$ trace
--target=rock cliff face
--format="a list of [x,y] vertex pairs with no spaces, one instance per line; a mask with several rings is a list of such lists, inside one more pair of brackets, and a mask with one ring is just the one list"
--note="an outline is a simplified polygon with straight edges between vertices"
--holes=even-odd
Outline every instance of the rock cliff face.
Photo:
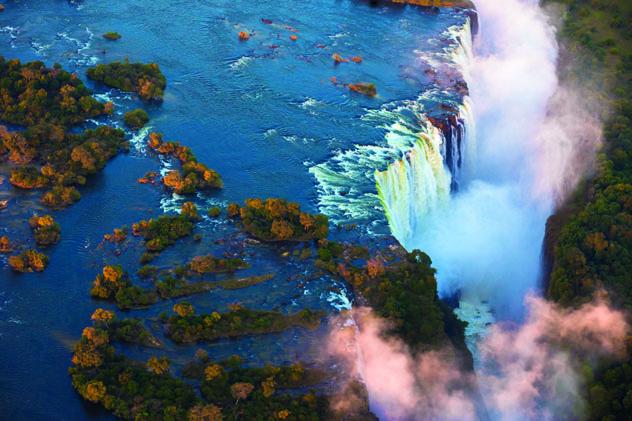
[[541,253],[542,257],[542,271],[539,286],[545,296],[548,294],[551,274],[555,263],[555,248],[562,229],[571,215],[571,209],[561,209],[547,219]]

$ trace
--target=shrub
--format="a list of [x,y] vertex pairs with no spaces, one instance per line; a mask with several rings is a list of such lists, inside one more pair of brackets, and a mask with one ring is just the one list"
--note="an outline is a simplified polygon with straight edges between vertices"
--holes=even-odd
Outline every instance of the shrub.
[[139,129],[143,127],[149,120],[149,116],[148,116],[147,112],[140,108],[125,113],[124,118],[125,123],[129,128],[134,129]]
[[104,38],[111,41],[115,41],[121,38],[121,35],[117,32],[107,32],[102,35],[103,37]]
[[44,254],[31,249],[25,251],[18,255],[10,256],[8,260],[9,265],[15,272],[40,272],[44,270],[48,264],[48,257]]
[[41,216],[35,215],[29,219],[29,223],[34,233],[36,243],[41,246],[48,246],[57,243],[61,238],[61,229],[58,223],[54,221],[53,217],[49,215]]

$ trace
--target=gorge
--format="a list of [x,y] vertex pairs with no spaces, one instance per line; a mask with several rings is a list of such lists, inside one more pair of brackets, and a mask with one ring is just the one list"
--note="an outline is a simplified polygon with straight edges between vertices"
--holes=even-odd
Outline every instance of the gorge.
[[[447,51],[466,84],[458,106],[452,106],[447,116],[438,117],[420,107],[415,115],[418,125],[391,125],[384,138],[391,145],[408,136],[408,149],[384,170],[376,170],[375,177],[378,195],[393,235],[409,250],[419,249],[429,253],[437,270],[438,289],[443,298],[458,297],[457,315],[468,323],[465,340],[474,357],[476,375],[462,370],[437,353],[415,354],[400,342],[384,341],[382,321],[358,316],[358,351],[363,357],[354,363],[367,384],[374,412],[388,419],[530,419],[539,417],[557,419],[583,415],[582,376],[573,356],[549,344],[556,328],[541,321],[554,316],[562,324],[574,319],[580,324],[572,336],[596,336],[618,343],[613,347],[575,342],[574,354],[621,355],[628,326],[624,315],[601,300],[570,313],[546,302],[542,255],[547,219],[573,193],[579,181],[594,172],[594,158],[602,142],[601,123],[594,93],[570,82],[557,80],[559,52],[554,24],[562,9],[545,8],[538,1],[520,0],[504,2],[502,9],[494,1],[476,0],[478,34],[473,36],[470,21],[452,31],[457,42]],[[482,394],[464,392],[454,385],[478,383]],[[385,367],[398,379],[387,385],[381,381]],[[436,370],[444,373],[438,381]],[[582,323],[594,323],[591,329]],[[425,383],[438,383],[429,388]]]

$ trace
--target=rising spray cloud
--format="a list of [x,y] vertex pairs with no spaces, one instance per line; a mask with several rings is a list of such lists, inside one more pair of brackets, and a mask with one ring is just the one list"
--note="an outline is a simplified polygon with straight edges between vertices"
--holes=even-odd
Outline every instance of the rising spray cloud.
[[[465,169],[458,194],[453,194],[445,205],[432,210],[414,224],[414,234],[399,239],[408,250],[418,248],[430,254],[437,269],[440,293],[444,295],[461,290],[463,300],[489,302],[498,319],[523,321],[517,325],[495,324],[479,344],[476,369],[481,392],[492,420],[549,419],[581,409],[581,378],[574,355],[565,352],[558,341],[587,356],[618,354],[627,328],[623,315],[597,301],[573,312],[562,310],[531,295],[539,279],[540,257],[546,219],[590,169],[601,138],[599,121],[591,111],[590,96],[572,86],[560,84],[556,74],[558,50],[554,28],[536,0],[477,0],[480,28],[474,57],[466,71],[476,124],[476,165]],[[459,371],[440,354],[432,353],[412,356],[401,342],[383,339],[380,321],[371,320],[358,333],[358,348],[362,357],[362,374],[375,409],[385,419],[473,419],[476,399],[455,385],[472,383],[471,373]],[[387,360],[398,363],[388,368],[392,382],[382,382],[378,366]]]
[[440,293],[445,295],[460,291],[466,299],[484,300],[490,303],[498,318],[520,318],[523,313],[522,298],[536,288],[539,277],[541,248],[546,220],[556,205],[574,186],[589,166],[581,164],[590,161],[599,142],[599,125],[569,88],[559,86],[556,69],[558,51],[554,28],[536,0],[505,0],[501,5],[495,0],[478,0],[476,4],[479,16],[480,30],[476,43],[474,57],[465,70],[476,122],[476,139],[467,139],[476,145],[476,166],[463,172],[460,192],[452,196],[447,204],[430,212],[423,221],[417,223],[414,234],[405,239],[399,238],[407,249],[418,248],[428,253],[437,267]]
[[[505,323],[494,325],[480,345],[482,362],[476,379],[471,371],[461,370],[454,362],[452,349],[446,349],[414,354],[399,340],[385,336],[385,323],[366,308],[354,309],[353,318],[358,324],[347,324],[345,329],[334,328],[330,333],[328,347],[330,353],[346,362],[350,373],[362,379],[368,390],[371,410],[383,420],[395,421],[456,420],[463,421],[480,419],[480,396],[484,398],[486,415],[492,420],[549,420],[578,417],[582,408],[580,394],[582,379],[578,355],[585,361],[592,361],[586,356],[614,358],[624,355],[626,334],[629,330],[624,314],[610,307],[600,298],[577,309],[563,309],[536,296],[528,296],[525,301],[527,312],[524,323],[520,325]],[[360,401],[351,395],[340,400],[349,404]],[[477,379],[480,386],[480,395],[475,390]],[[340,409],[348,411],[353,409],[346,406]]]

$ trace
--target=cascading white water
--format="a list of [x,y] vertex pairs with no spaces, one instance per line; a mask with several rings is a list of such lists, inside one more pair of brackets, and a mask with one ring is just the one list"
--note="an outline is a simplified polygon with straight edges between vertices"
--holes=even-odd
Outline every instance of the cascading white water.
[[[455,109],[455,114],[446,119],[444,132],[432,124],[425,115],[420,116],[419,131],[411,135],[417,137],[413,147],[398,160],[391,163],[385,171],[375,171],[376,185],[379,197],[392,233],[402,245],[409,248],[414,237],[422,230],[427,215],[441,205],[445,205],[453,188],[460,180],[462,171],[466,175],[473,171],[476,161],[475,123],[472,102],[466,94],[461,103]],[[463,26],[450,28],[448,32],[453,41],[452,47],[442,54],[449,56],[452,64],[466,81],[468,76],[467,70],[472,59],[472,32],[469,18]]]
[[459,179],[467,180],[471,178],[476,171],[477,165],[477,142],[476,125],[472,100],[469,96],[464,96],[462,105],[459,105],[459,117],[462,122],[464,135],[463,142],[464,158],[462,172],[463,176]]
[[[557,348],[559,338],[576,327],[582,342],[593,335],[608,334],[617,323],[606,322],[604,332],[586,332],[599,324],[592,321],[584,326],[573,316],[530,295],[537,287],[545,223],[555,198],[570,190],[585,168],[576,158],[587,156],[585,144],[593,153],[599,138],[598,123],[590,120],[590,114],[561,102],[561,98],[582,110],[582,104],[558,86],[555,69],[557,50],[554,32],[537,0],[505,0],[500,8],[497,0],[476,0],[483,34],[470,70],[464,57],[471,57],[471,45],[459,41],[464,53],[454,53],[453,62],[463,67],[472,99],[466,96],[448,127],[443,120],[434,121],[443,133],[434,141],[418,133],[414,153],[407,153],[374,176],[392,232],[407,249],[422,249],[432,257],[440,295],[460,292],[458,317],[468,322],[465,341],[472,352],[481,396],[453,395],[457,383],[471,378],[471,372],[455,372],[451,364],[430,363],[424,378],[424,359],[434,355],[434,351],[412,357],[399,341],[385,341],[380,331],[364,341],[360,350],[370,402],[385,419],[435,419],[476,420],[475,402],[482,398],[488,419],[515,420],[578,417],[580,376],[565,351]],[[446,160],[440,167],[459,182],[457,194],[448,194],[443,207],[437,200],[442,172],[426,170],[436,164],[437,149]],[[495,319],[521,321],[524,326],[495,324]],[[421,394],[411,396],[412,385],[421,384]],[[477,143],[474,121],[481,131]],[[587,348],[597,355],[601,350]],[[550,102],[555,92],[558,100]],[[618,333],[623,339],[625,328]],[[555,345],[548,342],[549,333]]]
[[[540,128],[545,120],[547,103],[556,87],[555,60],[557,51],[553,31],[535,0],[507,0],[507,10],[498,7],[494,0],[479,0],[477,4],[481,27],[481,36],[477,38],[477,56],[472,56],[471,34],[469,24],[460,30],[451,27],[452,36],[457,46],[451,52],[451,59],[467,83],[467,93],[458,109],[458,122],[443,130],[447,137],[444,155],[458,188],[458,193],[450,195],[446,205],[419,214],[423,217],[410,221],[407,200],[423,202],[425,198],[413,197],[389,208],[389,221],[394,234],[407,249],[419,248],[430,255],[437,270],[439,293],[444,296],[459,291],[464,299],[488,304],[497,316],[503,318],[519,318],[523,313],[522,298],[537,286],[540,254],[545,222],[551,208],[551,197],[535,197],[534,190],[540,180],[546,177],[533,162],[546,158],[538,155],[537,141]],[[381,194],[388,196],[389,190],[399,188],[381,186]],[[481,131],[479,140],[474,122]]]
[[[445,43],[446,47],[440,51],[415,51],[419,65],[430,69],[438,75],[449,75],[448,79],[434,80],[436,86],[424,92],[416,100],[400,100],[385,104],[378,109],[369,109],[363,119],[385,130],[384,143],[373,145],[359,145],[351,149],[339,151],[328,161],[311,166],[309,170],[317,180],[319,209],[335,223],[345,223],[361,221],[380,221],[385,213],[391,229],[403,244],[415,233],[428,210],[445,201],[451,189],[456,190],[457,179],[468,176],[476,161],[473,110],[463,80],[469,76],[464,70],[472,57],[472,33],[468,17],[464,25],[450,27],[437,42]],[[444,112],[446,134],[431,122],[427,114],[432,109]],[[410,175],[401,175],[411,171]]]
[[392,232],[402,243],[406,244],[417,229],[416,224],[422,221],[426,214],[448,199],[450,192],[450,174],[445,167],[443,158],[440,152],[444,143],[444,138],[440,130],[432,125],[428,120],[423,123],[424,132],[418,134],[417,140],[412,149],[405,153],[405,156],[391,164],[383,171],[376,171],[375,176],[378,194]]
[[[460,132],[462,139],[458,149],[462,161],[460,166],[454,167],[460,172],[452,176],[459,180],[466,179],[471,177],[476,168],[477,156],[476,128],[473,104],[468,91],[468,95],[464,95],[461,103],[458,107],[458,121]],[[455,46],[448,51],[452,62],[456,67],[467,85],[468,89],[471,83],[471,76],[470,69],[474,59],[473,42],[472,21],[468,18],[464,25],[451,27],[448,31],[454,40]]]
[[469,83],[471,79],[469,70],[474,57],[473,46],[473,42],[472,22],[469,17],[462,26],[453,26],[448,29],[448,32],[455,43],[454,47],[450,48],[448,54],[450,54],[452,63],[458,68],[466,82]]

